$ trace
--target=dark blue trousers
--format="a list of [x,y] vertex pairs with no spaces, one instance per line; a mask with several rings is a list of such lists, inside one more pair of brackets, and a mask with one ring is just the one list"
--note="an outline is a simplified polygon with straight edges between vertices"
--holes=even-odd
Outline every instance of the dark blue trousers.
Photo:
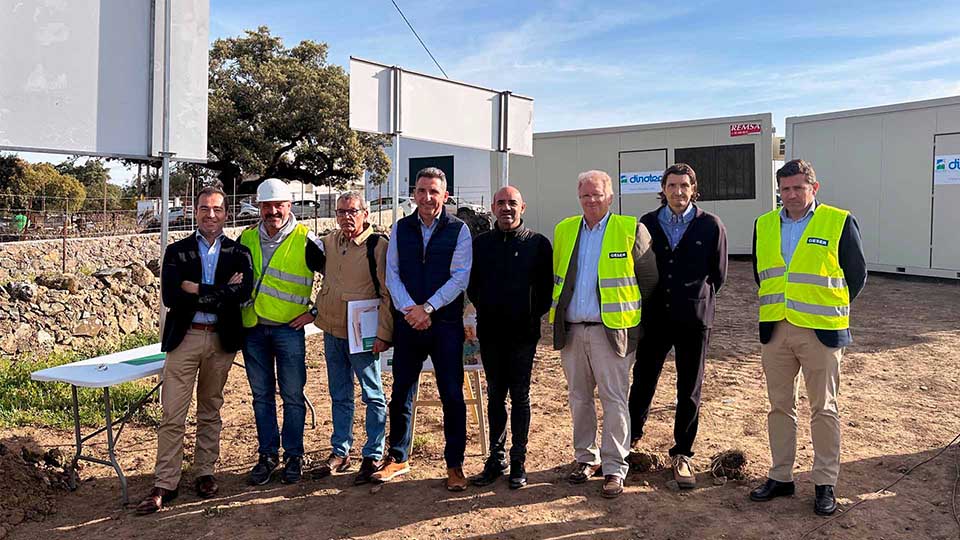
[[424,362],[428,355],[432,360],[442,407],[445,442],[444,457],[448,467],[462,467],[466,443],[466,408],[463,395],[464,374],[462,361],[464,334],[462,321],[451,322],[433,321],[429,329],[422,331],[414,330],[401,316],[394,314],[394,356],[392,364],[393,384],[389,409],[389,454],[399,463],[407,460],[412,438],[412,428],[411,421],[415,388]]

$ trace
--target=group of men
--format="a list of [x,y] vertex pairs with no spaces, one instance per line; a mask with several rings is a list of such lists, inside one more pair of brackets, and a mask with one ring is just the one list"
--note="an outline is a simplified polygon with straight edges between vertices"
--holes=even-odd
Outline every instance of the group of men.
[[[315,479],[352,470],[354,376],[359,383],[366,416],[366,439],[354,484],[387,482],[409,472],[414,396],[424,361],[431,358],[442,403],[448,490],[489,485],[506,475],[511,489],[525,486],[531,373],[543,315],[548,313],[568,388],[576,462],[567,479],[574,484],[602,475],[601,496],[613,499],[623,492],[630,450],[643,448],[644,428],[664,362],[673,349],[677,375],[674,445],[669,451],[674,478],[682,489],[696,486],[693,447],[697,433],[705,359],[718,295],[727,275],[726,231],[718,217],[698,207],[697,176],[688,164],[668,166],[661,178],[661,207],[639,218],[611,213],[613,190],[609,174],[594,169],[580,174],[576,184],[582,214],[562,220],[554,230],[554,243],[523,225],[526,204],[516,187],[504,187],[494,195],[494,229],[472,239],[468,226],[444,209],[448,195],[444,171],[430,167],[417,172],[414,196],[418,211],[395,222],[389,239],[372,231],[363,195],[350,191],[337,198],[337,230],[319,238],[290,213],[290,193],[283,181],[267,178],[257,189],[261,220],[232,241],[223,234],[226,211],[224,192],[214,186],[203,189],[195,202],[199,230],[167,248],[161,277],[162,299],[169,310],[162,343],[166,358],[154,488],[137,508],[139,513],[153,513],[177,495],[181,472],[185,420],[195,385],[197,396],[197,440],[193,466],[197,495],[209,498],[218,492],[212,469],[218,457],[224,383],[237,350],[241,349],[253,398],[259,458],[249,475],[249,484],[264,485],[278,474],[283,483],[297,483],[303,475],[306,370],[304,326],[315,323],[324,333],[324,350],[332,408],[331,454],[308,473]],[[848,212],[817,202],[818,183],[811,164],[795,159],[776,172],[783,206],[756,219],[753,260],[760,301],[760,342],[770,404],[768,422],[772,462],[767,481],[749,495],[756,502],[794,493],[797,375],[802,369],[811,405],[816,513],[829,514],[837,509],[833,491],[839,470],[838,377],[843,348],[850,343],[849,308],[867,278],[857,222]],[[482,471],[468,480],[463,471],[466,431],[463,359],[465,292],[476,308],[478,337],[487,381],[490,451]],[[372,351],[351,354],[347,328],[348,301],[378,299],[378,326]],[[393,384],[388,406],[376,355],[393,347]],[[283,425],[277,425],[276,391],[282,398]],[[595,392],[603,409],[599,445]],[[324,276],[319,292],[312,298],[314,275]],[[506,451],[509,394],[511,449]]]

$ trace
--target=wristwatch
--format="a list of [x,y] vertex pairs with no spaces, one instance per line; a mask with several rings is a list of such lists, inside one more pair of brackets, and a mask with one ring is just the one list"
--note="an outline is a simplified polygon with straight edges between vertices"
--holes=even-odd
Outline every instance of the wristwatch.
[[424,312],[429,315],[433,313],[435,309],[434,308],[429,302],[425,302],[423,305]]
[[313,306],[309,311],[309,312],[313,317],[317,317],[319,312],[317,307]]

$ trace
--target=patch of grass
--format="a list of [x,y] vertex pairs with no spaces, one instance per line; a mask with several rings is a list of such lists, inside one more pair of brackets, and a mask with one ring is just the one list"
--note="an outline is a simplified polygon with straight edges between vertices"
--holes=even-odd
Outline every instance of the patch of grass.
[[[12,360],[0,360],[0,427],[41,426],[69,429],[73,428],[71,386],[64,383],[38,382],[30,380],[31,372],[92,357],[155,343],[158,339],[156,333],[126,335],[116,346],[91,347],[65,352],[54,353],[39,359],[24,357]],[[110,394],[114,419],[122,416],[131,405],[144,397],[154,385],[145,379],[111,387]],[[100,426],[104,422],[103,411],[102,390],[97,388],[78,388],[78,397],[80,420],[84,426],[93,427]],[[155,394],[145,407],[132,418],[132,422],[157,425],[162,414],[158,399]]]

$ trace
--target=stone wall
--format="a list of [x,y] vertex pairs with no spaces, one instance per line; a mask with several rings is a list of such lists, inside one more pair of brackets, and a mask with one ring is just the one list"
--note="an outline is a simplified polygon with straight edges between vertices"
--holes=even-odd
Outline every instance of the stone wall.
[[[159,307],[159,234],[143,234],[67,240],[67,273],[61,271],[63,247],[61,239],[0,244],[0,358],[34,353],[43,354],[54,350],[115,343],[125,334],[157,332]],[[315,224],[322,232],[335,226],[333,219],[321,219]],[[175,232],[170,234],[171,243],[193,232]],[[243,228],[235,228],[224,231],[235,239]],[[314,229],[314,220],[304,220],[305,224]]]

